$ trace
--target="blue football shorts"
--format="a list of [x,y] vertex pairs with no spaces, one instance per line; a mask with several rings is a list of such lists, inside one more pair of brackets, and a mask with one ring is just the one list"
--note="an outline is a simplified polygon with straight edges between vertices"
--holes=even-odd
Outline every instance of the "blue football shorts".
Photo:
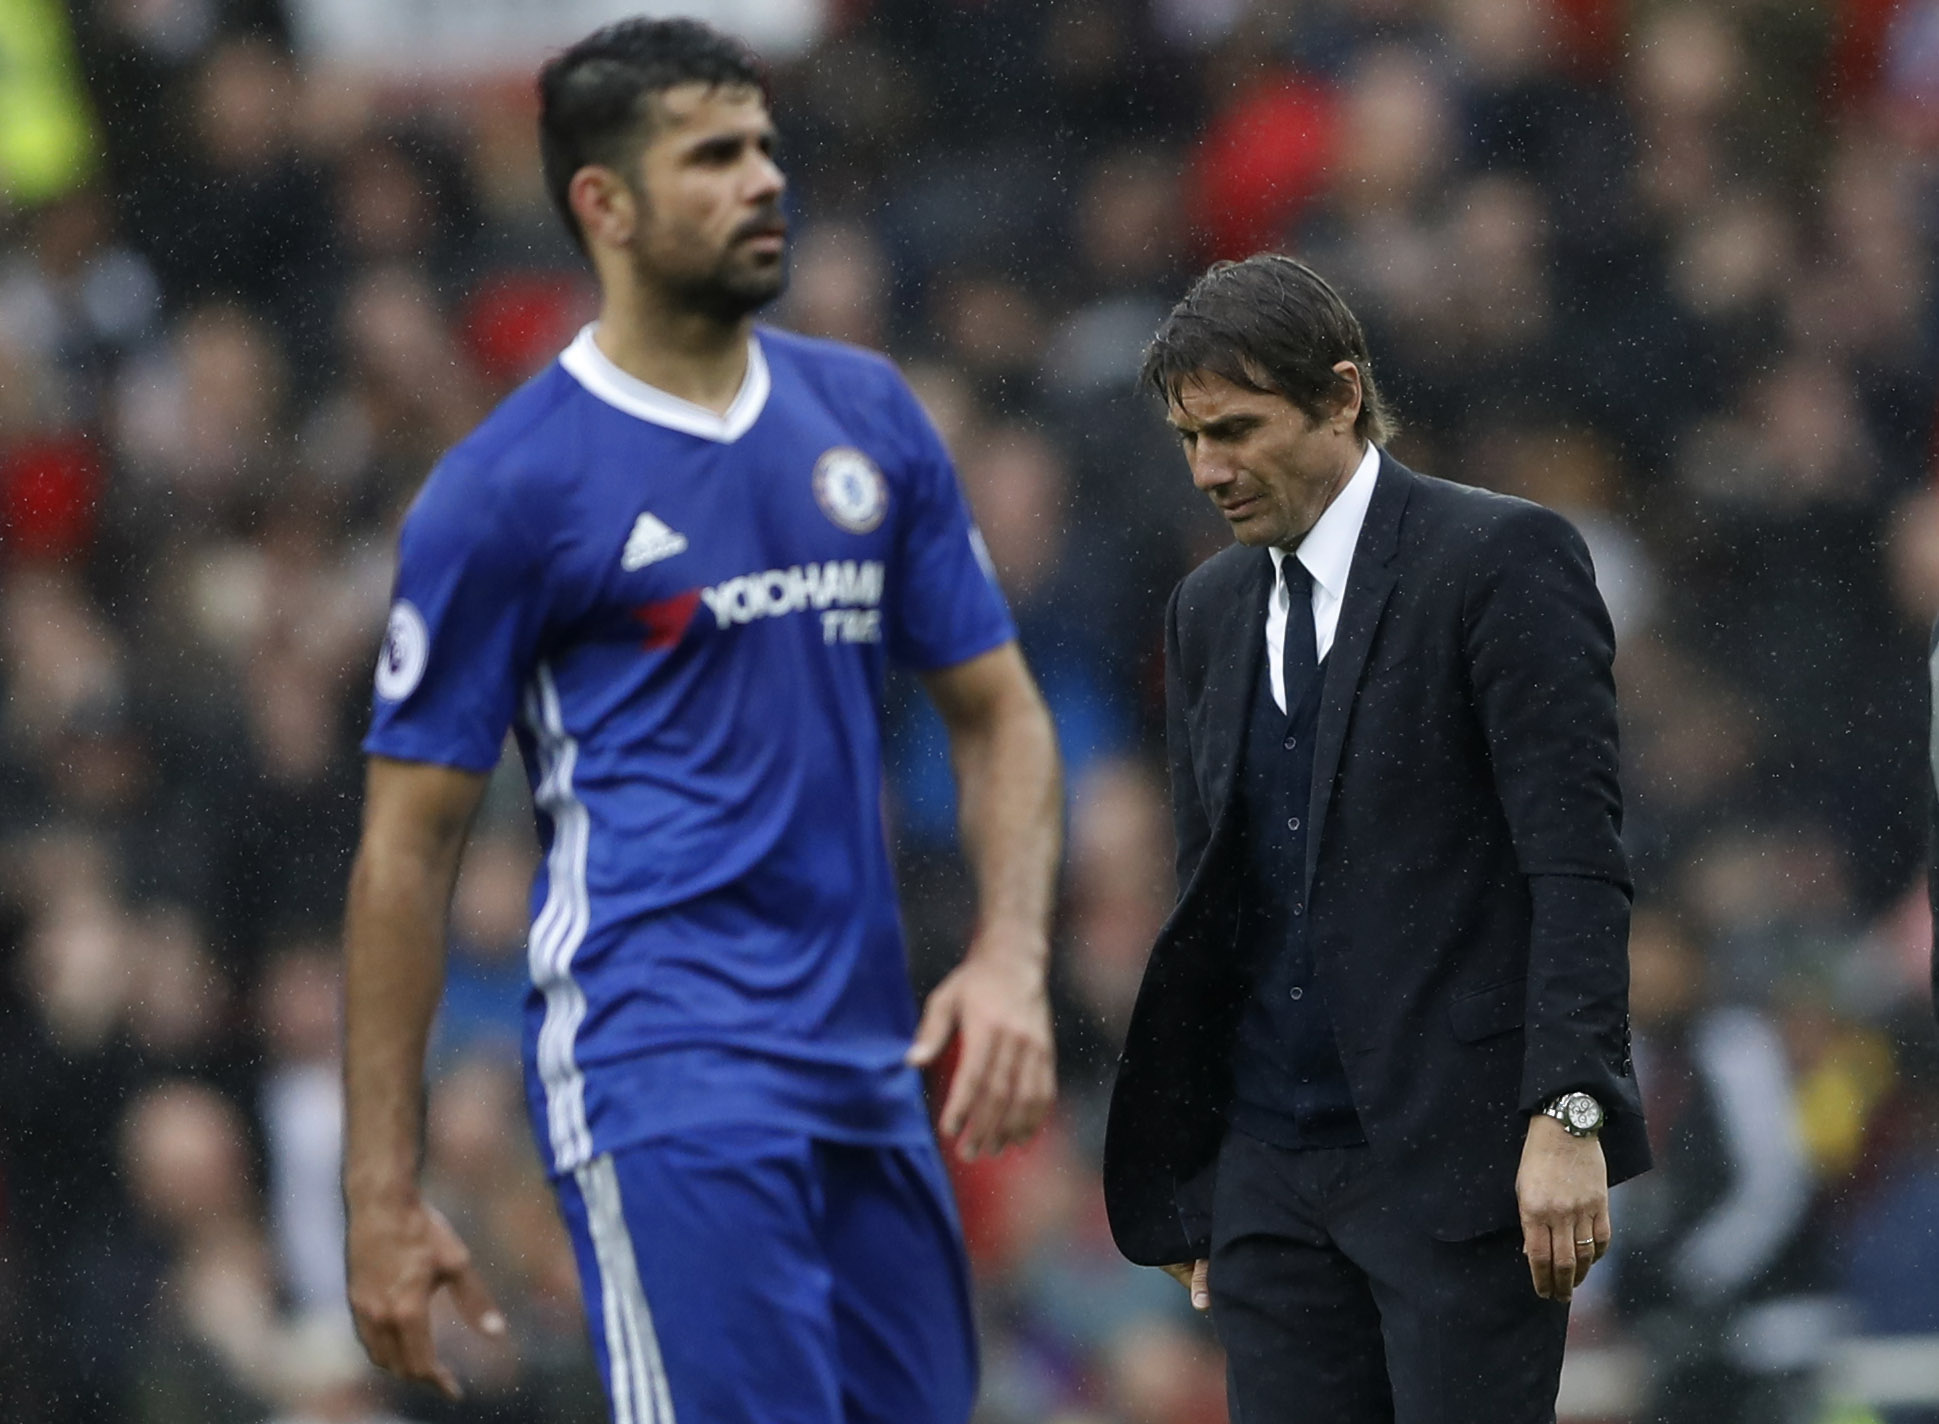
[[734,1125],[650,1142],[600,1156],[554,1184],[573,1241],[590,1332],[616,1424],[962,1424],[975,1402],[977,1360],[968,1271],[951,1189],[936,1145],[852,1146],[762,1127]]

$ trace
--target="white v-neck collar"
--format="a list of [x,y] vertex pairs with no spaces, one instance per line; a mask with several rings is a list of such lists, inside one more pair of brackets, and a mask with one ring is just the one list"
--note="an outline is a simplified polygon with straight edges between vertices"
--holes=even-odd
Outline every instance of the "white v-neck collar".
[[613,363],[593,339],[596,323],[586,325],[559,358],[560,364],[592,395],[629,415],[680,432],[720,443],[731,443],[747,432],[762,413],[771,389],[770,373],[757,335],[749,334],[747,371],[739,392],[723,415],[639,380]]

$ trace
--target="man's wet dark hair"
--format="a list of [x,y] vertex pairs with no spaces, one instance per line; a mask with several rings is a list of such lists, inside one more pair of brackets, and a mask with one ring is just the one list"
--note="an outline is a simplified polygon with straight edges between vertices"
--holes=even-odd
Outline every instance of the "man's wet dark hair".
[[585,251],[585,239],[570,208],[568,192],[572,177],[582,167],[599,164],[630,175],[631,161],[650,133],[649,98],[689,82],[714,87],[750,87],[766,92],[766,72],[755,54],[740,41],[696,20],[634,18],[601,28],[548,61],[539,72],[541,161],[548,192],[576,243]]
[[1214,374],[1246,389],[1281,395],[1317,421],[1335,412],[1351,388],[1331,367],[1350,360],[1359,370],[1363,400],[1354,430],[1364,440],[1383,445],[1392,435],[1393,423],[1376,388],[1362,325],[1330,285],[1307,265],[1281,254],[1259,254],[1238,262],[1218,262],[1197,279],[1162,324],[1145,352],[1140,381],[1169,404],[1195,376]]

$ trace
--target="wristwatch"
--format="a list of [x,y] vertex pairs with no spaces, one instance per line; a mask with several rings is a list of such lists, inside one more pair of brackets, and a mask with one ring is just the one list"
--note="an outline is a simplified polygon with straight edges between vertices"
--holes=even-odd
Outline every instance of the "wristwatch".
[[1542,1113],[1558,1121],[1570,1135],[1580,1138],[1595,1137],[1604,1122],[1606,1114],[1598,1101],[1586,1092],[1574,1091],[1557,1097],[1542,1108]]

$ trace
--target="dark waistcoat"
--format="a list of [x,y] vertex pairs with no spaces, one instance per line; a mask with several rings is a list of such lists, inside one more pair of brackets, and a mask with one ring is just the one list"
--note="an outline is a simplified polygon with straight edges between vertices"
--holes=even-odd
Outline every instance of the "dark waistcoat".
[[1237,949],[1248,967],[1253,988],[1234,1044],[1232,1125],[1254,1137],[1287,1148],[1347,1146],[1364,1142],[1323,992],[1314,971],[1303,885],[1315,735],[1319,714],[1321,677],[1314,677],[1289,716],[1273,700],[1268,672],[1260,668],[1237,787],[1241,802],[1244,848]]

